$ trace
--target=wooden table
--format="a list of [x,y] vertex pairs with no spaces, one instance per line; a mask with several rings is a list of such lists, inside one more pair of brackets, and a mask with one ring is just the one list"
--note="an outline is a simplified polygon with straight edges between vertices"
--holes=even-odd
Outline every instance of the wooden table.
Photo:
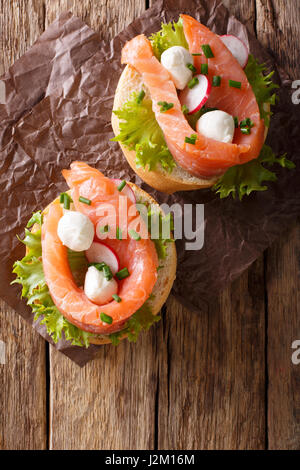
[[[140,339],[137,346],[124,341],[118,348],[102,347],[100,358],[81,369],[49,345],[12,310],[2,303],[0,338],[6,341],[6,365],[1,365],[0,449],[265,449],[300,449],[300,366],[292,363],[292,342],[300,338],[299,224],[295,225],[255,262],[245,274],[215,299],[211,308],[200,315],[190,313],[171,297],[163,311],[163,321]],[[150,2],[143,0],[0,0],[1,74],[24,52],[60,12],[70,9],[100,33],[103,38],[111,38],[146,9]],[[226,4],[237,17],[247,23],[293,77],[299,79],[300,4],[298,0],[226,0]]]

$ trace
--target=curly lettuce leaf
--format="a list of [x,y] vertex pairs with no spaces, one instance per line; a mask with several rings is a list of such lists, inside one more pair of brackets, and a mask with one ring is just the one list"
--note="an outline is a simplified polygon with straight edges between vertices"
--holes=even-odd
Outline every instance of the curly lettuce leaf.
[[110,340],[111,340],[113,345],[118,345],[122,336],[127,333],[128,340],[131,342],[136,342],[141,331],[143,330],[147,331],[150,327],[162,318],[158,315],[153,315],[150,307],[148,302],[144,302],[146,303],[130,317],[123,330],[109,335]]
[[235,199],[237,195],[240,200],[242,200],[243,196],[251,194],[254,191],[264,191],[268,189],[268,187],[262,183],[269,181],[276,181],[277,177],[274,172],[264,167],[263,164],[270,166],[276,163],[285,168],[290,169],[295,168],[295,164],[286,158],[286,154],[280,157],[276,157],[270,146],[264,145],[258,158],[242,165],[238,165],[231,168],[223,175],[213,187],[217,194],[219,194],[221,199],[229,196],[230,194]]
[[270,121],[270,117],[272,113],[266,109],[265,104],[274,105],[276,100],[276,95],[274,92],[275,89],[279,88],[278,85],[274,84],[271,79],[274,74],[274,71],[266,75],[265,76],[266,69],[267,71],[265,64],[260,64],[250,53],[247,65],[244,71],[251,86],[255,95],[259,107],[261,118],[265,120],[265,125],[269,126]]
[[152,101],[148,99],[144,99],[141,103],[137,101],[138,93],[134,92],[128,101],[124,104],[122,108],[114,111],[115,115],[120,119],[119,125],[120,131],[119,135],[113,138],[112,141],[119,141],[130,150],[136,151],[136,163],[137,167],[147,168],[153,171],[159,163],[166,171],[171,172],[175,165],[173,157],[168,149],[162,132],[156,120],[155,115],[152,109]]
[[153,243],[154,242],[157,253],[159,259],[165,259],[167,255],[167,244],[175,242],[173,238],[171,238],[171,232],[170,234],[170,238],[165,238],[163,234],[163,229],[164,223],[168,227],[170,227],[170,232],[174,230],[174,224],[171,213],[166,215],[162,215],[160,211],[155,211],[150,207],[147,214],[148,220],[148,227],[151,227],[151,224],[158,226],[158,230],[159,236],[158,238],[152,238]]
[[[27,304],[30,305],[35,315],[34,321],[42,317],[41,323],[46,325],[47,331],[55,343],[61,338],[63,333],[66,339],[70,341],[72,345],[83,346],[88,347],[91,334],[81,330],[64,318],[55,305],[50,295],[45,279],[41,258],[42,251],[41,244],[41,228],[31,232],[25,228],[25,237],[22,241],[27,248],[28,252],[23,259],[14,263],[13,272],[17,277],[12,283],[16,283],[22,285],[22,297],[27,298]],[[84,253],[76,253],[69,250],[68,254],[70,266],[73,272],[85,272],[85,268],[87,264]],[[30,227],[36,224],[41,226],[42,221],[41,212],[36,212],[31,218],[26,227]]]
[[181,46],[188,49],[188,45],[184,34],[183,25],[181,17],[177,22],[171,22],[167,24],[163,23],[161,25],[161,30],[156,33],[153,33],[149,38],[152,46],[153,52],[157,59],[160,60],[162,53],[169,48],[173,46]]

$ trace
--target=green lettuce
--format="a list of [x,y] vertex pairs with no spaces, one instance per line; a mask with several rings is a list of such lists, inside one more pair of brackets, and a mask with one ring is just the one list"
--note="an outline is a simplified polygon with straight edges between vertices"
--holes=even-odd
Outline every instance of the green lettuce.
[[144,305],[132,315],[125,325],[125,328],[118,332],[108,335],[113,345],[118,345],[122,336],[127,333],[127,337],[130,342],[136,342],[138,338],[139,334],[142,330],[147,330],[156,322],[160,321],[161,317],[158,315],[153,315],[150,307],[148,302],[146,301]]
[[163,23],[161,25],[161,30],[156,33],[153,33],[149,38],[152,46],[153,52],[157,59],[160,60],[162,53],[169,48],[173,46],[181,46],[188,49],[188,45],[184,34],[183,25],[181,18],[176,22],[171,22],[167,24]]
[[243,196],[251,194],[254,191],[264,191],[268,189],[268,187],[262,183],[269,181],[276,181],[277,177],[275,173],[264,167],[263,164],[270,166],[276,163],[285,168],[290,169],[296,168],[295,167],[294,163],[287,159],[285,154],[280,157],[276,157],[270,146],[264,145],[258,158],[242,165],[238,165],[230,168],[226,172],[212,188],[219,194],[221,199],[231,195],[235,199],[237,195],[240,200],[242,200]]
[[[217,182],[212,189],[216,191],[220,196],[221,199],[231,195],[234,199],[237,195],[240,200],[244,197],[254,191],[265,191],[269,187],[262,183],[276,181],[277,177],[275,173],[263,165],[271,166],[278,163],[281,167],[289,169],[295,168],[294,163],[287,159],[285,155],[277,157],[269,146],[264,145],[258,158],[242,165],[238,165],[230,168],[226,172]],[[273,91],[279,86],[274,84],[271,79],[274,73],[273,71],[265,76],[266,68],[264,64],[259,64],[253,56],[249,55],[248,63],[245,69],[246,75],[255,95],[259,107],[261,118],[265,120],[265,125],[269,127],[271,112],[265,108],[266,104],[274,105],[276,101],[276,95]]]
[[252,56],[254,55],[249,55],[248,61],[247,65],[245,69],[245,73],[254,93],[259,107],[261,118],[264,119],[266,126],[269,126],[270,121],[270,117],[272,113],[265,109],[265,104],[275,105],[276,99],[276,95],[274,92],[275,89],[279,88],[278,85],[274,84],[272,80],[272,76],[274,75],[274,71],[270,72],[269,74],[265,74],[267,70],[265,64],[261,64]]
[[114,112],[120,120],[119,126],[120,130],[120,134],[111,140],[120,142],[129,149],[136,151],[136,166],[144,168],[148,167],[149,170],[154,170],[159,162],[166,171],[171,172],[175,165],[173,157],[167,147],[162,131],[155,118],[155,115],[152,109],[152,101],[148,99],[144,99],[139,102],[137,93],[133,93],[128,101],[124,104],[122,108]]
[[[72,345],[88,347],[90,344],[90,338],[98,335],[83,331],[68,321],[59,311],[52,300],[44,275],[42,261],[41,232],[42,216],[40,212],[36,212],[31,218],[26,227],[31,227],[36,224],[34,233],[25,228],[25,236],[22,242],[26,247],[28,252],[23,259],[14,263],[13,272],[17,277],[12,283],[16,283],[22,285],[22,291],[21,296],[27,298],[27,304],[31,306],[34,316],[35,321],[41,318],[41,324],[45,325],[48,333],[56,344],[63,334],[66,340],[71,342]],[[126,332],[128,335],[128,340],[135,342],[141,330],[147,330],[155,323],[160,320],[161,317],[152,315],[150,307],[147,302],[128,320],[125,329],[110,336],[113,344],[118,344],[121,336]],[[75,280],[78,285],[82,285],[88,265],[84,252],[75,252],[68,249],[68,258],[71,270]],[[154,241],[159,254],[164,252],[164,244],[168,242],[165,240]]]

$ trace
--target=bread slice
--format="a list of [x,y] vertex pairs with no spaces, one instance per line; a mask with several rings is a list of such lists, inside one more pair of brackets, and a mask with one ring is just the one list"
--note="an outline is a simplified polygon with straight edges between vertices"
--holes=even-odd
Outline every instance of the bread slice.
[[[153,296],[148,301],[150,307],[153,315],[157,315],[170,294],[171,289],[176,276],[177,258],[175,242],[167,243],[166,252],[166,258],[160,261],[160,265],[161,267],[158,272],[158,278],[152,292]],[[137,200],[141,203],[150,204],[154,206],[163,214],[158,203],[146,192],[131,182],[128,183],[134,192]],[[104,335],[98,335],[90,338],[90,343],[99,345],[112,343],[108,336]],[[46,214],[52,204],[59,204],[59,198],[57,198],[44,209],[43,214]],[[39,226],[35,224],[32,228],[32,232],[38,230]],[[120,339],[124,339],[128,335],[124,334]],[[68,191],[69,195],[70,191]]]
[[[203,179],[193,176],[176,164],[171,174],[169,173],[160,166],[154,170],[148,171],[142,168],[137,168],[135,162],[136,151],[130,150],[120,143],[121,148],[130,166],[140,178],[152,187],[164,193],[171,194],[177,191],[183,191],[208,188],[214,185],[217,181],[218,177],[207,179]],[[120,109],[129,99],[133,92],[137,92],[143,88],[146,92],[146,97],[150,98],[149,93],[143,84],[141,75],[132,67],[127,65],[123,71],[119,80],[115,94],[113,110]],[[119,135],[119,119],[113,112],[111,120],[113,129],[115,135]],[[265,138],[268,130],[266,127]]]

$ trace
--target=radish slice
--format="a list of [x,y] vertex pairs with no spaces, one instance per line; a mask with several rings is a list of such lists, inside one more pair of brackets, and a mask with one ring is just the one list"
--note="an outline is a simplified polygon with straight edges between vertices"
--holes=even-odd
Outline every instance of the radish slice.
[[192,114],[196,112],[202,108],[207,101],[209,97],[211,89],[211,84],[206,75],[200,74],[195,76],[200,81],[192,88],[187,87],[179,94],[179,99],[182,106],[185,105],[189,110],[188,114]]
[[[134,192],[128,184],[126,184],[122,190],[120,192],[121,195],[125,195],[126,196],[135,204],[136,202],[136,198]],[[118,187],[122,182],[122,180],[118,179],[112,179],[112,180]]]
[[222,41],[232,54],[237,60],[243,69],[244,68],[245,68],[247,64],[249,55],[249,51],[247,47],[244,42],[237,37],[232,35],[224,35],[220,37]]
[[115,275],[120,269],[120,262],[118,257],[114,250],[102,243],[98,242],[93,242],[91,246],[85,253],[89,263],[99,263],[103,262],[107,264],[110,268],[113,275]]

